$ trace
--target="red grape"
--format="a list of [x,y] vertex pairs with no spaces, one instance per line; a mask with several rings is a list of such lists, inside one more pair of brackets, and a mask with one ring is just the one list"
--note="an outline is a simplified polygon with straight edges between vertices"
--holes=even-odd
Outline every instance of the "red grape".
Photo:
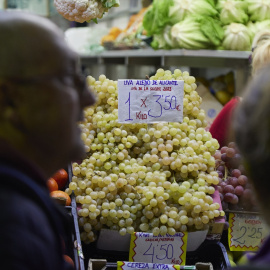
[[225,194],[226,193],[232,193],[233,195],[234,191],[234,187],[232,185],[228,185],[223,188]]
[[232,187],[236,187],[238,184],[238,179],[235,177],[229,177],[228,180],[228,184],[234,186]]
[[231,202],[233,200],[234,196],[234,194],[230,193],[226,193],[224,196],[224,201],[227,202]]
[[226,151],[228,147],[225,146],[220,149],[221,154],[227,153],[226,152]]
[[235,194],[239,196],[243,196],[242,195],[244,191],[244,189],[241,185],[236,187],[235,188]]
[[221,158],[221,152],[218,150],[217,150],[214,155],[213,155],[215,159],[220,160]]
[[217,171],[222,173],[223,175],[225,172],[225,167],[222,165],[221,165],[217,167]]
[[241,175],[241,171],[237,169],[234,169],[231,174],[233,176],[237,178]]
[[237,196],[238,195],[233,194],[233,197],[231,201],[229,201],[233,204],[237,204],[239,200]]
[[231,158],[234,157],[234,156],[236,153],[234,149],[232,148],[228,148],[226,151],[226,155]]
[[245,186],[247,184],[248,178],[244,175],[240,175],[238,178],[238,182],[241,186]]
[[223,192],[223,188],[221,186],[217,186],[218,190],[220,194],[220,196]]
[[222,172],[221,171],[217,171],[218,173],[218,177],[222,179],[224,176]]
[[234,142],[230,142],[228,145],[229,148],[236,148],[236,143]]
[[221,156],[221,160],[225,162],[229,161],[229,158],[228,158],[226,153],[223,153]]
[[224,189],[225,186],[227,186],[227,183],[224,181],[223,180],[220,184],[220,186]]

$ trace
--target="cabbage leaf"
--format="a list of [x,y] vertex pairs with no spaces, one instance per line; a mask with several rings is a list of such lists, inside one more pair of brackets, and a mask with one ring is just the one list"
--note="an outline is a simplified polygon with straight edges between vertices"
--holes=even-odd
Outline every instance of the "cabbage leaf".
[[160,34],[163,30],[165,26],[171,22],[169,15],[169,10],[170,8],[173,4],[173,0],[154,0],[151,8],[148,10],[144,16],[143,21],[143,26],[146,31],[148,36],[151,36],[155,34]]
[[220,11],[220,19],[223,24],[229,24],[233,22],[239,23],[246,24],[249,18],[247,14],[247,4],[245,1],[233,0],[219,0],[217,6],[218,11]]
[[190,16],[182,21],[174,25],[171,30],[171,35],[174,40],[178,42],[178,47],[188,49],[212,49],[218,47],[221,43],[224,36],[224,31],[219,21],[218,21],[213,18],[204,16],[205,17],[201,17]]
[[247,2],[248,6],[248,12],[252,21],[262,21],[270,19],[270,1],[268,0],[244,0]]
[[201,16],[199,15],[208,16],[216,16],[218,13],[214,6],[213,7],[214,2],[209,0],[173,0],[174,4],[170,7],[169,14],[171,18],[171,19],[174,24],[180,22],[190,15]]

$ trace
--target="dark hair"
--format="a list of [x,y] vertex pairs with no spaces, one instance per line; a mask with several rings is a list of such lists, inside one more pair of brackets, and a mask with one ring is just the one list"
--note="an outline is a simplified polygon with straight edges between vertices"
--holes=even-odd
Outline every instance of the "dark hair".
[[[243,157],[247,170],[261,206],[262,206],[262,210],[270,210],[270,179],[269,175],[270,169],[270,66],[268,66],[261,70],[260,74],[253,79],[248,86],[243,100],[235,112],[234,125],[233,123],[236,142]],[[269,224],[270,222],[270,213],[269,215]]]

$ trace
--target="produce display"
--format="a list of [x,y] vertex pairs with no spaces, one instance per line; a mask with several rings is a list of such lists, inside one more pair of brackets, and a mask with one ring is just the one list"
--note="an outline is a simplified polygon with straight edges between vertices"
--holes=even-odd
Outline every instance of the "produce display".
[[249,0],[245,1],[239,0],[154,0],[152,6],[144,16],[143,25],[149,36],[153,36],[153,41],[151,45],[154,49],[171,49],[175,48],[196,49],[214,49],[237,50],[250,50],[253,38],[258,31],[264,30],[270,27],[270,2],[262,0]]
[[245,210],[252,211],[256,210],[256,206],[255,199],[246,175],[242,162],[241,157],[234,142],[230,142],[228,146],[223,147],[214,154],[216,161],[216,166],[220,181],[218,185],[218,190],[219,190],[222,203],[222,208],[225,210]]
[[82,23],[87,21],[88,22],[93,21],[97,22],[97,19],[101,19],[106,11],[107,13],[109,9],[113,7],[118,7],[120,4],[119,0],[54,0],[54,4],[57,11],[66,19],[70,21],[74,21]]
[[141,48],[146,47],[146,45],[142,40],[143,36],[146,34],[143,28],[142,23],[144,15],[148,9],[148,8],[144,7],[136,14],[131,16],[129,21],[125,29],[121,30],[119,28],[113,27],[111,29],[108,35],[104,36],[101,41],[101,43],[105,48],[109,50],[114,49],[130,49]]
[[149,80],[184,80],[184,117],[182,123],[174,123],[161,122],[149,125],[143,124],[118,124],[118,97],[117,82],[108,79],[102,74],[97,81],[89,75],[87,79],[89,85],[95,91],[98,99],[96,105],[85,110],[85,122],[81,123],[82,135],[88,155],[80,164],[73,162],[73,174],[72,181],[66,191],[69,195],[74,191],[79,208],[78,213],[82,241],[89,243],[96,240],[98,231],[102,228],[107,228],[118,231],[122,235],[136,231],[151,232],[155,235],[167,233],[173,235],[178,231],[192,231],[207,229],[209,223],[213,222],[215,217],[224,216],[219,204],[214,202],[211,196],[215,191],[214,185],[219,184],[219,174],[215,170],[215,159],[213,155],[219,147],[217,140],[212,138],[211,134],[205,130],[206,123],[205,112],[200,109],[201,98],[196,91],[195,78],[187,73],[177,69],[172,72],[167,70],[159,69]]

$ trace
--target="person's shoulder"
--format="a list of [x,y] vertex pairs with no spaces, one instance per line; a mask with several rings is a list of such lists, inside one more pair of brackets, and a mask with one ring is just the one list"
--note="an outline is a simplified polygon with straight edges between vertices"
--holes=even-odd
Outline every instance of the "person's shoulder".
[[1,189],[0,194],[0,203],[1,207],[0,224],[1,237],[0,242],[0,260],[4,265],[8,265],[7,269],[58,269],[54,266],[59,266],[62,258],[58,251],[58,241],[56,237],[55,232],[50,223],[48,216],[38,204],[20,192],[12,191],[8,189]]
[[[46,234],[50,227],[47,215],[43,210],[41,206],[21,192],[14,191],[10,189],[1,188],[0,195],[0,205],[1,209],[0,222],[0,228],[9,228],[10,225],[15,228],[19,226],[21,230],[29,229],[33,233],[41,233]],[[44,228],[40,232],[40,227]]]

